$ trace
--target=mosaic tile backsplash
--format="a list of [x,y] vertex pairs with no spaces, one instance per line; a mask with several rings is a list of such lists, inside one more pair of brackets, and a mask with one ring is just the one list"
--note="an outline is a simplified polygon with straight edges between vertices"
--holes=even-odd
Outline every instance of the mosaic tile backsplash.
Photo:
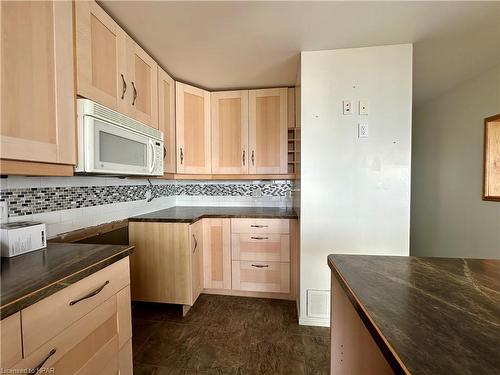
[[288,181],[281,182],[257,183],[252,184],[248,183],[213,183],[171,184],[149,185],[85,186],[53,187],[44,187],[5,189],[0,190],[0,202],[7,202],[9,217],[21,216],[70,209],[103,205],[107,204],[142,200],[146,199],[146,195],[149,190],[153,198],[172,196],[218,196],[225,197],[229,196],[256,197],[289,197],[292,190],[292,184]]

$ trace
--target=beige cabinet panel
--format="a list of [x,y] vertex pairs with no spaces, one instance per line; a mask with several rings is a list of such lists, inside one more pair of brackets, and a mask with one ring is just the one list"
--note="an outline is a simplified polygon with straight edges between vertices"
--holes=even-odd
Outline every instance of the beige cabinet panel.
[[76,164],[74,79],[73,62],[73,37],[72,2],[26,2],[4,1],[0,3],[1,31],[1,119],[0,124],[1,146],[0,158],[28,161],[64,164]]
[[[125,287],[130,284],[129,258],[127,257],[99,271],[28,307],[22,311],[24,356],[29,355],[50,339],[65,329]],[[97,290],[101,290],[94,297],[79,300]]]
[[287,173],[287,88],[279,88],[275,89],[249,90],[249,147],[250,157],[249,174],[283,174]]
[[234,290],[264,292],[275,292],[286,293],[290,292],[290,263],[286,262],[273,262],[251,261],[236,261],[232,260],[232,287]]
[[131,90],[130,79],[127,72],[126,49],[126,34],[102,8],[93,1],[76,1],[75,6],[76,41],[77,95],[90,99],[126,115],[129,114],[126,97]]
[[175,82],[167,73],[160,68],[158,68],[158,92],[159,130],[164,133],[164,173],[176,173],[176,168],[175,127]]
[[130,222],[129,227],[129,243],[136,247],[131,257],[131,283],[132,299],[139,301],[171,303],[190,305],[192,300],[191,255],[189,232],[189,224],[178,223]]
[[249,161],[248,154],[248,90],[242,90],[238,91],[211,92],[211,119],[212,141],[212,173],[217,174],[247,174]]
[[113,296],[96,308],[40,347],[13,367],[19,369],[34,368],[45,360],[44,367],[54,368],[54,373],[62,375],[80,373],[96,373],[94,369],[101,369],[115,357],[117,358],[119,350],[117,329],[118,325],[116,296]]
[[231,220],[231,229],[232,233],[263,234],[288,234],[290,230],[289,219],[270,219],[248,218],[235,218]]
[[279,234],[232,234],[232,260],[239,260],[276,261],[286,262],[290,262],[290,239],[289,235]]
[[158,129],[158,91],[157,87],[158,81],[157,75],[158,71],[157,63],[133,40],[127,36],[127,69],[131,87],[126,96],[127,103],[130,105],[129,114],[138,121]]
[[211,147],[210,124],[210,93],[204,90],[178,82],[176,82],[176,131],[177,161],[177,173],[211,174]]
[[203,253],[204,249],[203,232],[203,224],[201,220],[191,225],[190,226],[190,238],[191,260],[191,269],[192,291],[192,299],[190,305],[194,304],[194,303],[200,294],[203,288]]
[[231,289],[231,244],[230,219],[203,219],[203,265],[204,287],[211,289]]
[[8,317],[0,320],[0,368],[9,368],[18,362],[22,359],[21,322],[20,313],[18,312]]

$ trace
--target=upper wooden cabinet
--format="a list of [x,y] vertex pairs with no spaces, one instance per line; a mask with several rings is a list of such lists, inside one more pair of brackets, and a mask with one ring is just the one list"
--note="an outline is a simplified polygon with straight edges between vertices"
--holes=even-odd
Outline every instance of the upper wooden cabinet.
[[158,80],[157,76],[158,68],[157,63],[148,55],[144,51],[136,42],[127,36],[127,71],[131,86],[128,92],[128,100],[130,115],[138,121],[149,125],[158,129],[158,93],[157,88]]
[[155,61],[141,49],[139,45],[128,36],[103,9],[93,1],[75,1],[76,23],[76,44],[77,94],[97,102],[145,124],[158,128],[157,65]]
[[178,82],[176,82],[176,135],[177,157],[177,173],[211,174],[211,148],[210,125],[210,92]]
[[229,174],[247,174],[249,161],[248,154],[248,90],[242,90],[238,91],[211,92],[211,107],[212,153],[212,173]]
[[283,174],[287,173],[287,88],[279,88],[275,89],[249,90],[249,147],[250,157],[249,174]]
[[29,2],[1,1],[0,6],[1,28],[1,87],[0,91],[1,103],[0,146],[2,159],[7,159],[64,164],[76,164],[75,139],[75,111],[74,88],[72,2]]
[[160,68],[158,68],[158,110],[159,114],[158,118],[159,130],[163,132],[164,136],[164,173],[176,173],[176,167],[175,162],[176,158],[175,137],[175,82],[167,73]]
[[77,94],[95,101],[117,111],[128,114],[127,91],[131,90],[130,84],[131,78],[127,73],[126,48],[127,35],[103,9],[93,1],[75,1],[76,44]]

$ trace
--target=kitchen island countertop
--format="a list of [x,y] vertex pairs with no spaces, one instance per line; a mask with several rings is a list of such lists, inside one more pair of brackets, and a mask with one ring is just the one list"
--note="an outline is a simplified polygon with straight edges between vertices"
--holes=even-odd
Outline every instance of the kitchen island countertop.
[[388,362],[397,373],[430,374],[487,374],[500,373],[500,260],[463,259],[451,258],[427,258],[396,256],[339,255],[328,255],[328,263],[335,277]]

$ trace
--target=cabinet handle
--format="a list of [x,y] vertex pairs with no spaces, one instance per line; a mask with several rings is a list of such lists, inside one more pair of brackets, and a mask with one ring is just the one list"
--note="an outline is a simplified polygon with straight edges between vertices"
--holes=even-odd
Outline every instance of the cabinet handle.
[[131,82],[133,89],[133,99],[132,106],[136,105],[135,104],[136,99],[138,94],[134,83],[135,82]]
[[163,158],[164,160],[167,154],[167,151],[165,146],[163,146]]
[[243,150],[242,155],[242,161],[244,167],[245,165],[245,150]]
[[193,234],[192,236],[194,240],[195,243],[194,244],[193,254],[194,254],[197,248],[198,244],[197,240],[195,235]]
[[54,347],[48,354],[35,368],[29,370],[28,374],[37,374],[51,356],[52,356],[56,353],[56,349]]
[[255,228],[265,228],[269,226],[267,225],[259,225],[254,224],[250,225],[250,227]]
[[83,300],[90,298],[98,294],[103,290],[105,286],[109,284],[109,280],[107,280],[104,284],[95,290],[84,296],[76,300],[71,301],[68,305],[72,306]]
[[180,163],[183,164],[184,155],[183,153],[183,149],[181,146],[180,151]]
[[254,150],[252,150],[251,161],[252,159],[252,165],[255,165],[255,157]]
[[121,99],[123,100],[127,89],[127,85],[123,74],[121,74],[122,82],[122,92]]
[[266,237],[252,237],[254,236],[250,237],[251,239],[260,240],[266,240],[270,238]]
[[270,266],[268,265],[261,265],[253,264],[250,266],[258,268],[266,268]]

